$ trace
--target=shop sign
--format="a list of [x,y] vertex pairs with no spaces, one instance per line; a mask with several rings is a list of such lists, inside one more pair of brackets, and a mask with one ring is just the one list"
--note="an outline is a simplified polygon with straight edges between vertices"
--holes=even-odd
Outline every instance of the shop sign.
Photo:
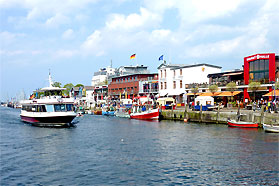
[[269,56],[271,55],[267,54],[256,54],[258,55],[254,55],[246,58],[246,60],[247,62],[261,59],[269,59]]

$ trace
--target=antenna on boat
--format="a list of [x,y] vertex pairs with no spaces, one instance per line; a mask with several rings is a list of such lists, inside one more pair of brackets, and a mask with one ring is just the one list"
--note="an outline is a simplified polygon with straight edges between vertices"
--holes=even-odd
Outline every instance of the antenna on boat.
[[50,71],[50,68],[49,70],[49,87],[53,87],[53,83]]

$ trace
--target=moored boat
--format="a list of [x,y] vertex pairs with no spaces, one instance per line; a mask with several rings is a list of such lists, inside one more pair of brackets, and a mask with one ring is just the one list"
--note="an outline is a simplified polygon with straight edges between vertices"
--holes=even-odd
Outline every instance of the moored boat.
[[109,116],[114,116],[115,114],[115,112],[113,111],[102,111],[102,115]]
[[93,115],[102,115],[102,110],[96,110],[92,112],[95,114]]
[[149,120],[158,120],[159,118],[159,109],[150,109],[152,110],[148,110],[140,112],[131,113],[130,116],[131,119]]
[[62,97],[62,91],[65,90],[64,88],[54,87],[53,88],[50,73],[49,76],[49,80],[50,86],[35,91],[31,98],[29,100],[25,100],[21,101],[22,108],[20,116],[23,122],[31,123],[33,125],[37,126],[56,127],[60,127],[69,126],[74,118],[78,115],[74,112],[74,98],[66,98]]
[[258,128],[258,123],[252,122],[239,121],[233,120],[228,120],[228,125],[232,127],[236,127],[251,128]]
[[129,113],[125,107],[122,107],[118,108],[115,112],[115,116],[119,117],[128,118],[130,117]]
[[272,132],[279,133],[279,125],[274,125],[264,124],[263,122],[263,129],[267,132]]

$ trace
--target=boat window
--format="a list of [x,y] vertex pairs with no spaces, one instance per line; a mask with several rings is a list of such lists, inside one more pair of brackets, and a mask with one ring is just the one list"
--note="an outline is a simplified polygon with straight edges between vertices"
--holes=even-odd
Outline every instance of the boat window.
[[55,112],[65,112],[66,110],[65,104],[55,104],[54,107]]
[[66,104],[66,107],[67,111],[73,111],[73,104]]
[[46,105],[46,111],[49,112],[54,112],[54,108],[53,105]]

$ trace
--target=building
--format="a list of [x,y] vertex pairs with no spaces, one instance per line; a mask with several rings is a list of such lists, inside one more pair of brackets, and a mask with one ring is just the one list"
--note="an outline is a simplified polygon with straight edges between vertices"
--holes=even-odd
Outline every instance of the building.
[[150,73],[148,69],[147,68],[149,67],[142,65],[138,65],[134,66],[120,66],[116,71],[115,75],[118,76],[133,74],[146,74]]
[[158,74],[156,73],[149,73],[145,74],[141,73],[139,74],[134,74],[122,75],[115,77],[113,77],[111,82],[108,86],[108,95],[112,100],[127,98],[132,98],[136,96],[148,94],[152,93],[156,94],[152,91],[156,91],[156,82],[157,84],[157,89],[158,87]]
[[190,88],[190,85],[199,84],[209,85],[209,81],[208,74],[215,73],[220,73],[221,71],[221,67],[204,63],[200,64],[187,65],[183,64],[169,64],[163,63],[158,67],[159,81],[159,95],[162,97],[167,96],[171,96],[176,99],[176,103],[180,103],[184,102],[183,97],[184,92],[185,94],[185,89]]
[[[263,54],[257,54],[246,57],[244,57],[244,84],[248,86],[250,82],[256,81],[261,83],[261,89],[263,93],[261,94],[267,93],[263,91],[265,90],[270,92],[272,89],[274,83],[279,80],[279,56],[274,53],[267,53]],[[248,91],[248,87],[244,88],[244,100],[246,99],[250,99],[250,97]]]
[[115,75],[115,73],[116,69],[111,67],[106,67],[108,68],[103,68],[99,69],[99,71],[94,73],[94,77],[93,75],[91,82],[91,86],[107,85],[108,81],[108,80],[111,76]]

